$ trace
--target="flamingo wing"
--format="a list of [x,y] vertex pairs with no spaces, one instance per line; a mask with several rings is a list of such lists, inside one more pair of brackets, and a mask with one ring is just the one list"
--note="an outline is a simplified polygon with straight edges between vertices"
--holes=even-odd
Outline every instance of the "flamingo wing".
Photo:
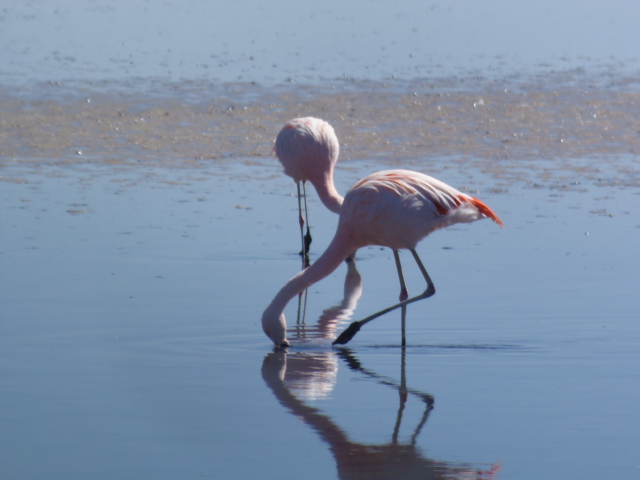
[[341,223],[349,224],[357,231],[353,236],[362,238],[366,245],[385,245],[395,249],[412,248],[423,238],[432,232],[456,223],[467,223],[486,217],[491,218],[502,227],[502,222],[492,210],[481,201],[461,192],[434,178],[415,171],[403,170],[388,170],[372,174],[357,182],[346,195],[341,216]]

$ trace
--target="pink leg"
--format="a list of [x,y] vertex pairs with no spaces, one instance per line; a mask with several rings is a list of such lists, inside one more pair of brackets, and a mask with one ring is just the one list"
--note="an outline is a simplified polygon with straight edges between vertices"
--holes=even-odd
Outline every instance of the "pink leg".
[[397,250],[393,249],[394,258],[396,263],[397,270],[401,288],[401,291],[398,299],[402,302],[408,298],[408,292],[405,281],[400,261],[399,254]]

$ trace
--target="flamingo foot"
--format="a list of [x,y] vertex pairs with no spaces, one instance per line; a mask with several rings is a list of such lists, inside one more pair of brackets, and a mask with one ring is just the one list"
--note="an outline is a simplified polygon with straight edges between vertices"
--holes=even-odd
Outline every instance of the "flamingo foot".
[[338,338],[332,342],[332,345],[342,345],[348,343],[359,331],[361,326],[359,321],[355,321],[346,329],[340,334]]
[[309,254],[308,253],[310,249],[310,246],[312,242],[312,238],[308,227],[307,226],[307,231],[305,236],[304,237],[304,242],[305,254]]

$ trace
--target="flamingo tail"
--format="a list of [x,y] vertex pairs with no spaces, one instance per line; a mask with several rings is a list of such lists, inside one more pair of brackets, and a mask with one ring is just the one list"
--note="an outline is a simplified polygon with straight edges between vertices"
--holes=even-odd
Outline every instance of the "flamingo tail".
[[502,228],[504,228],[504,225],[500,218],[484,203],[477,198],[471,197],[470,202],[479,210],[481,214],[491,219],[496,223]]

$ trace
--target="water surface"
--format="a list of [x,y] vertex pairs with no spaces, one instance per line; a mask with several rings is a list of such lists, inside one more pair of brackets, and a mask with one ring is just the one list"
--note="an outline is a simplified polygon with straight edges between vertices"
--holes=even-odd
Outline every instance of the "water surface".
[[[0,478],[51,478],[363,478],[637,478],[640,465],[638,282],[640,263],[638,93],[636,7],[629,3],[408,2],[401,5],[360,1],[346,5],[243,2],[222,8],[202,2],[56,4],[5,2],[1,13],[0,112]],[[376,247],[359,250],[355,264],[345,264],[286,308],[293,348],[274,352],[260,326],[260,314],[280,287],[300,269],[295,187],[270,154],[277,131],[287,119],[304,114],[324,117],[335,127],[342,147],[335,181],[341,194],[370,171],[400,167],[421,170],[485,201],[505,221],[504,231],[488,220],[453,227],[429,236],[418,248],[438,293],[406,309],[407,349],[400,348],[401,310],[367,324],[345,349],[329,343],[347,325],[397,301],[399,291],[392,252]],[[337,221],[310,192],[313,262],[331,240]],[[402,254],[410,293],[422,291],[424,280],[406,252]]]
[[[291,476],[310,468],[311,478],[350,477],[357,468],[339,455],[350,452],[365,460],[375,453],[391,463],[411,457],[405,478],[415,478],[415,470],[449,472],[454,478],[471,468],[489,474],[501,468],[500,478],[596,477],[618,471],[623,479],[635,472],[638,336],[635,288],[638,225],[630,207],[638,201],[636,189],[591,185],[560,190],[550,185],[533,188],[518,183],[492,194],[494,180],[481,174],[448,170],[448,182],[473,185],[506,222],[504,232],[488,220],[439,232],[422,242],[420,250],[439,293],[407,309],[408,349],[400,349],[399,311],[368,324],[344,350],[330,347],[330,341],[348,322],[395,302],[399,291],[391,251],[374,248],[360,250],[355,270],[345,265],[309,291],[303,325],[296,326],[297,301],[287,308],[294,348],[274,354],[259,325],[260,313],[281,284],[298,270],[294,187],[271,162],[194,170],[41,167],[36,171],[5,170],[14,181],[3,181],[2,346],[3,476],[22,479],[45,474],[75,478],[210,476]],[[313,260],[332,235],[336,218],[311,199],[315,240]],[[337,173],[340,191],[367,170],[383,166],[353,164]],[[420,273],[403,254],[410,291],[423,289]],[[279,470],[284,457],[290,472]],[[402,398],[407,400],[398,426]]]

